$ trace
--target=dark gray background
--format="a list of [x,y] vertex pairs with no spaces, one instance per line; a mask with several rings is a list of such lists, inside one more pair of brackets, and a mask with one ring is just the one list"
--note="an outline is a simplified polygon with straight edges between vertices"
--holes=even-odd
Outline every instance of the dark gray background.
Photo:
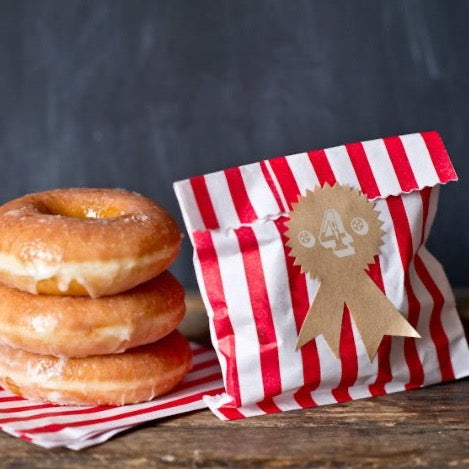
[[[469,285],[469,219],[467,215],[469,164],[467,156],[469,119],[469,1],[442,0],[298,1],[294,0],[248,1],[130,1],[42,1],[0,0],[0,203],[24,193],[55,187],[74,186],[126,187],[152,197],[180,216],[171,185],[176,180],[268,157],[402,133],[434,129],[441,131],[461,180],[443,188],[440,207],[430,245],[445,266],[454,285]],[[187,237],[183,254],[173,270],[187,286],[195,286]]]

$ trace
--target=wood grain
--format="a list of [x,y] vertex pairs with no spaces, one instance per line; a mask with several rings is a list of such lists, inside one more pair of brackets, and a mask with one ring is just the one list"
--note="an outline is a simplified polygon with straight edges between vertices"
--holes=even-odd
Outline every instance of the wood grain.
[[[241,468],[260,467],[315,467],[338,468],[377,467],[409,468],[420,467],[469,467],[469,379],[434,386],[424,389],[346,403],[231,422],[221,422],[208,411],[201,411],[150,423],[124,433],[101,445],[77,452],[64,449],[46,450],[0,432],[0,468],[101,468],[106,466],[123,468],[176,467],[237,467]],[[458,295],[461,313],[464,318],[468,317],[469,303],[464,295]]]

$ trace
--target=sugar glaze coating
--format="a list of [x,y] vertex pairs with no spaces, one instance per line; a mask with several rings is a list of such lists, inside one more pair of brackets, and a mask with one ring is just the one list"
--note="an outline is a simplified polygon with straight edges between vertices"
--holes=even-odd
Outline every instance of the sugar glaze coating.
[[153,342],[170,333],[181,321],[185,312],[184,291],[182,286],[167,270],[155,278],[123,293],[94,299],[87,297],[69,296],[35,295],[12,288],[0,285],[0,342],[30,352],[57,356],[78,357],[115,353],[120,353],[129,348]]
[[166,337],[154,343],[130,349],[121,354],[101,355],[82,358],[66,358],[35,354],[0,344],[0,385],[17,395],[30,399],[64,405],[122,405],[146,401],[170,391],[180,382],[192,366],[192,354],[188,342],[178,331],[174,331]]
[[181,241],[181,233],[175,221],[168,212],[152,201],[138,194],[119,189],[70,188],[52,190],[24,196],[6,203],[0,209],[0,283],[35,294],[72,295],[96,297],[115,294],[129,289],[154,277],[168,268],[179,252]]

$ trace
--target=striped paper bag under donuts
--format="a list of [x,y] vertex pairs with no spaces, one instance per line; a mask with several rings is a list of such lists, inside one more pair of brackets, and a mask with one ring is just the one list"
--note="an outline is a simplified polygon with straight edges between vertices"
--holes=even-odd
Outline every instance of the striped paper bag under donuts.
[[204,398],[211,410],[223,420],[333,403],[407,390],[469,375],[469,352],[450,287],[441,266],[424,246],[436,212],[440,185],[458,179],[440,136],[434,131],[373,140],[266,160],[177,182],[174,186],[194,251],[194,263],[200,289],[209,315],[212,341],[222,369],[225,393]]

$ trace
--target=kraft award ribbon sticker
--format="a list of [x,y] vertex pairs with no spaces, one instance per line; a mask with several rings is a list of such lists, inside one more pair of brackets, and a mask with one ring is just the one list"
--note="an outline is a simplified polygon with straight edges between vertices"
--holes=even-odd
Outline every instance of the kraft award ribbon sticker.
[[289,255],[295,258],[294,265],[299,265],[302,272],[319,281],[320,285],[312,304],[309,309],[300,330],[296,348],[298,349],[321,333],[334,354],[338,358],[344,305],[347,305],[364,345],[370,361],[375,355],[384,335],[416,337],[420,336],[373,281],[365,271],[379,253],[379,247],[383,244],[382,237],[384,232],[373,203],[358,190],[336,184],[308,191],[295,203],[286,223],[288,240],[286,245],[292,249]]

